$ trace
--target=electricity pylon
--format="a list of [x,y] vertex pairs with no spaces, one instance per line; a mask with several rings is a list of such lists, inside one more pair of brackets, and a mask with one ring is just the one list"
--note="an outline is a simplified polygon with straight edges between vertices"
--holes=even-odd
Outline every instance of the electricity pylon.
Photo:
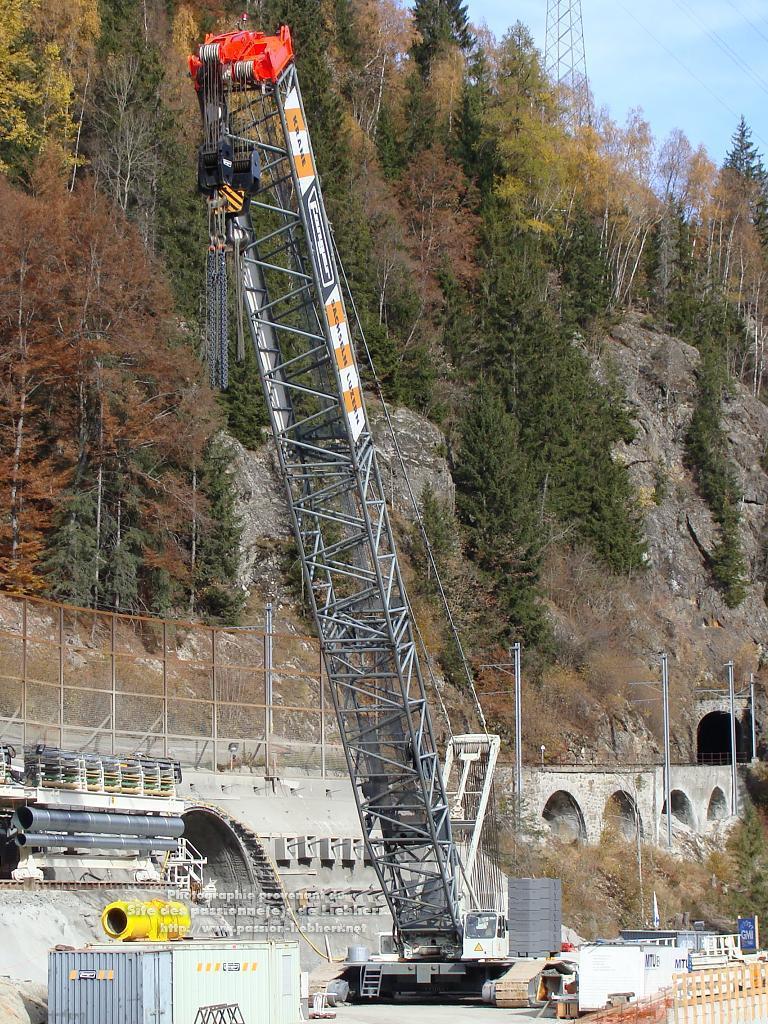
[[547,0],[545,48],[545,69],[552,80],[562,87],[569,99],[567,120],[572,127],[590,121],[590,100],[586,64],[581,0]]

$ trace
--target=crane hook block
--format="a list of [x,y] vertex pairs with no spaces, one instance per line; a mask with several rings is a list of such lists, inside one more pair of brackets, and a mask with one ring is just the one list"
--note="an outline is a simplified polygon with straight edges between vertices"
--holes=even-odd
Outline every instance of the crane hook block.
[[254,147],[243,153],[241,144],[239,152],[235,152],[231,138],[226,135],[220,138],[214,149],[206,144],[201,145],[198,152],[198,189],[202,194],[210,196],[223,187],[228,186],[237,191],[251,195],[258,191],[260,185],[261,171],[259,153]]

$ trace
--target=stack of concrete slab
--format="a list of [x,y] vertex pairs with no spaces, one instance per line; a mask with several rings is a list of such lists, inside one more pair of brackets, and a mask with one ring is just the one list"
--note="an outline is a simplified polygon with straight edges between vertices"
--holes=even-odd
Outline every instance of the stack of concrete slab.
[[509,878],[508,887],[509,954],[513,957],[539,957],[559,952],[561,947],[562,905],[562,880],[549,878]]

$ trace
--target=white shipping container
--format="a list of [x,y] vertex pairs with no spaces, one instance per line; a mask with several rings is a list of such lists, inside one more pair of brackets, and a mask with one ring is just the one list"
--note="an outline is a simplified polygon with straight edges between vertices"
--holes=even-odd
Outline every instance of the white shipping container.
[[654,996],[663,989],[671,985],[673,975],[677,973],[683,973],[687,972],[688,954],[688,949],[678,946],[667,946],[643,945],[644,957],[644,996],[649,997]]
[[217,1006],[237,1007],[246,1024],[296,1024],[300,1019],[300,970],[298,942],[275,941],[191,941],[148,943],[138,942],[103,944],[78,950],[52,951],[49,955],[49,1024],[194,1024],[206,1018],[206,1008]]
[[632,993],[635,998],[643,997],[645,990],[645,960],[644,951],[639,945],[621,944],[591,944],[580,947],[579,964],[579,1012],[603,1009],[607,1004],[609,995],[616,993]]
[[619,993],[632,993],[632,1000],[653,996],[671,984],[673,974],[687,971],[687,950],[676,946],[672,947],[643,943],[588,944],[581,947],[579,963],[579,1011],[599,1010],[607,1005],[609,995]]

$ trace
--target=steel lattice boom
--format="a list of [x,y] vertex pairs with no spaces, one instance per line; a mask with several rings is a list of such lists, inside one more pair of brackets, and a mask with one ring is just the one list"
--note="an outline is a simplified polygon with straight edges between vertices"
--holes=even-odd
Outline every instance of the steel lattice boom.
[[246,31],[208,39],[190,61],[205,123],[205,141],[201,150],[201,176],[216,166],[230,184],[209,193],[214,218],[225,209],[227,239],[235,254],[250,335],[255,348],[309,596],[320,633],[327,673],[366,842],[393,916],[401,950],[431,943],[448,956],[460,949],[457,854],[452,840],[449,810],[406,599],[352,345],[352,339],[287,29],[276,38]]

